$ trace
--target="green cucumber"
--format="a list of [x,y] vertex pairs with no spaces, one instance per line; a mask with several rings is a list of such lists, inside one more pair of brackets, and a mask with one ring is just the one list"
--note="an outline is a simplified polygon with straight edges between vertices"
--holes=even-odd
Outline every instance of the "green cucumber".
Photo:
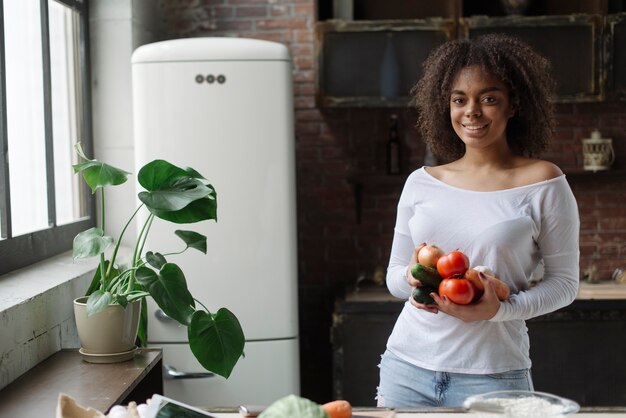
[[420,281],[423,285],[432,287],[437,288],[443,279],[439,274],[435,268],[429,267],[418,263],[411,269],[411,273],[414,278]]
[[421,287],[417,287],[413,290],[412,295],[413,298],[416,302],[424,304],[433,304],[435,303],[434,299],[430,295],[430,293],[437,292],[436,289],[429,286],[423,286]]

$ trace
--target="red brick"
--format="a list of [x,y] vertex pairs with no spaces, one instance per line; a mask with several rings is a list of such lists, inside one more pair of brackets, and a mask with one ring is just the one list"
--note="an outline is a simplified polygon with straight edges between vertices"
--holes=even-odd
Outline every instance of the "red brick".
[[303,29],[307,28],[307,21],[302,19],[286,19],[271,19],[259,20],[256,24],[258,29],[293,29],[291,30],[299,29]]
[[235,15],[238,17],[264,17],[268,16],[268,8],[265,6],[239,6],[235,8]]
[[302,16],[303,15],[311,18],[315,16],[315,12],[314,3],[310,3],[308,4],[298,4],[294,5],[294,15],[298,16]]
[[217,26],[218,30],[223,31],[233,31],[237,32],[252,31],[253,27],[252,21],[248,20],[220,20]]
[[300,82],[315,81],[315,74],[312,70],[308,70],[298,69],[294,72],[293,76],[293,80],[296,82]]
[[273,18],[278,16],[282,17],[286,17],[292,14],[292,6],[290,5],[279,5],[275,4],[270,7],[270,14]]

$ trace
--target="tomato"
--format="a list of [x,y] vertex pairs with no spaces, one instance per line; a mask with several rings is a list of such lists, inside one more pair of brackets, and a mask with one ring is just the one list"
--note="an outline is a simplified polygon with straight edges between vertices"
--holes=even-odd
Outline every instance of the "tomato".
[[446,297],[451,301],[457,304],[465,305],[471,303],[474,299],[476,292],[474,285],[469,280],[462,278],[448,278],[441,281],[438,291],[440,297]]
[[436,266],[439,273],[442,277],[447,278],[454,276],[463,276],[468,269],[470,264],[467,256],[460,251],[453,251],[446,254],[439,258]]
[[437,262],[440,257],[444,255],[444,251],[440,248],[435,245],[427,245],[422,247],[418,253],[418,262],[423,265],[430,267],[436,267]]
[[334,401],[328,402],[322,405],[322,407],[327,414],[328,414],[329,418],[352,418],[352,406],[348,401],[344,400],[336,400]]

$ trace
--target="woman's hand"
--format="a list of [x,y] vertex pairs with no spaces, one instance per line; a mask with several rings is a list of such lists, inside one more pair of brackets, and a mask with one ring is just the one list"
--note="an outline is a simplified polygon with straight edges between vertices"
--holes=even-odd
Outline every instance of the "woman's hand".
[[[411,271],[417,262],[418,258],[417,256],[419,251],[427,244],[423,243],[415,247],[415,248],[406,271],[407,282],[413,291],[414,288],[422,286],[421,281],[417,280],[412,276]],[[419,303],[414,300],[412,296],[409,296],[409,300],[412,305],[419,309],[422,309],[432,313],[438,313],[439,309],[437,305],[433,304],[428,304]]]
[[420,281],[416,279],[412,276],[411,272],[413,268],[417,263],[418,258],[417,256],[419,251],[427,244],[423,243],[417,246],[416,246],[411,256],[409,263],[405,272],[406,274],[406,278],[407,282],[411,288],[414,288],[422,285]]
[[467,305],[458,305],[446,298],[442,298],[435,293],[431,294],[436,303],[439,310],[467,322],[482,320],[488,320],[494,317],[498,311],[500,306],[500,302],[496,294],[492,280],[496,280],[480,272],[479,277],[484,287],[484,292],[481,298],[477,301]]

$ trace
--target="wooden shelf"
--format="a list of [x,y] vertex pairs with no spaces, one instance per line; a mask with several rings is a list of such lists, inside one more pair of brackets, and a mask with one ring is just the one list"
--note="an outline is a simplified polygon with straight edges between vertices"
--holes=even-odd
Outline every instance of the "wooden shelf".
[[132,360],[109,364],[95,364],[84,362],[77,350],[61,350],[29,371],[0,391],[0,417],[41,417],[54,416],[59,394],[64,393],[75,399],[80,405],[96,409],[104,413],[114,405],[125,405],[132,401],[143,403],[155,393],[163,394],[162,369],[162,351],[158,349],[139,349]]
[[626,180],[626,169],[611,169],[609,170],[604,170],[595,172],[589,171],[585,171],[565,172],[566,179],[570,180],[579,181],[594,181],[599,180],[603,181],[622,180]]

